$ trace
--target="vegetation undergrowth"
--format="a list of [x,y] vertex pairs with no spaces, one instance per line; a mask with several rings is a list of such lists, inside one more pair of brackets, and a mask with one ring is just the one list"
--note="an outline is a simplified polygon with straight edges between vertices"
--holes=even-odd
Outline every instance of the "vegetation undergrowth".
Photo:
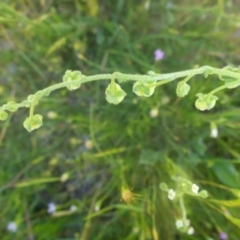
[[[2,166],[0,172],[1,209],[0,228],[0,239],[50,239],[67,240],[104,239],[151,240],[226,239],[237,240],[240,236],[239,200],[240,194],[240,181],[239,170],[240,156],[239,125],[240,119],[238,77],[227,79],[225,75],[210,75],[206,78],[201,75],[192,77],[190,84],[191,92],[186,82],[173,81],[155,88],[154,94],[147,98],[138,96],[132,90],[133,82],[111,82],[120,84],[128,96],[118,105],[107,103],[118,103],[106,90],[110,81],[98,81],[81,84],[81,88],[70,92],[65,86],[39,102],[36,113],[44,117],[43,127],[32,129],[25,121],[25,127],[33,132],[26,131],[22,126],[29,112],[23,107],[15,113],[8,112],[7,120],[0,123],[0,158]],[[152,76],[183,71],[187,69],[197,70],[204,66],[210,66],[221,71],[231,71],[238,76],[239,8],[236,1],[196,1],[191,4],[187,1],[134,1],[121,0],[115,1],[55,1],[5,0],[0,3],[0,29],[1,62],[0,106],[12,101],[19,103],[28,96],[42,89],[58,84],[64,75],[76,73],[65,70],[76,70],[87,76],[106,73],[119,77],[116,72]],[[196,105],[200,110],[211,109],[203,112],[196,109],[195,104],[197,93],[208,93],[221,85],[225,89],[216,93],[218,100],[216,106],[212,109],[217,99],[206,100],[205,95],[198,95],[205,109]]]

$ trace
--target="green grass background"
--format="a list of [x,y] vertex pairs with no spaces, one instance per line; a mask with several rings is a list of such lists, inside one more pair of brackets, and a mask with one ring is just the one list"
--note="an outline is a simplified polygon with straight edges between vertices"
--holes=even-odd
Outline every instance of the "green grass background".
[[[42,100],[35,111],[44,116],[44,126],[28,134],[22,124],[29,112],[25,109],[21,109],[12,115],[9,120],[0,123],[0,239],[59,240],[185,240],[196,239],[203,240],[219,239],[220,232],[226,232],[230,240],[238,240],[240,236],[240,178],[239,174],[240,152],[240,99],[239,88],[218,93],[219,100],[213,111],[199,112],[194,105],[196,92],[206,92],[222,84],[215,75],[210,77],[196,76],[191,82],[191,92],[186,98],[180,99],[176,97],[176,81],[158,88],[151,98],[140,98],[132,93],[132,83],[125,83],[121,85],[128,95],[122,103],[116,106],[107,103],[104,94],[108,81],[102,81],[83,84],[79,90],[70,92],[66,89],[58,90]],[[0,5],[0,105],[12,100],[20,101],[36,91],[62,81],[62,76],[67,69],[82,71],[86,75],[115,72],[144,74],[150,70],[160,73],[174,72],[204,65],[222,68],[227,65],[240,65],[239,1],[227,0],[181,1],[153,0],[108,0],[1,0]],[[175,184],[171,179],[172,174],[185,176],[209,192],[209,198],[205,200],[189,197],[185,198],[188,217],[196,232],[192,236],[176,231],[175,221],[182,216],[178,203],[167,198],[167,194],[159,189],[159,184],[166,181],[173,189]],[[121,200],[121,190],[127,188],[140,195],[130,205]],[[210,138],[210,123],[216,124],[220,133],[217,139]],[[19,227],[16,233],[7,232],[6,227],[9,221],[15,221]],[[165,52],[164,60],[154,61],[154,52],[158,47]],[[57,212],[52,216],[47,213],[48,202],[56,202]],[[150,118],[149,113],[152,108],[158,108],[160,114],[155,118]],[[93,142],[93,149],[87,149],[85,145],[87,139]],[[68,208],[74,204],[79,208],[72,214]],[[211,200],[226,200],[227,202],[215,202]],[[67,175],[67,181],[60,180]]]

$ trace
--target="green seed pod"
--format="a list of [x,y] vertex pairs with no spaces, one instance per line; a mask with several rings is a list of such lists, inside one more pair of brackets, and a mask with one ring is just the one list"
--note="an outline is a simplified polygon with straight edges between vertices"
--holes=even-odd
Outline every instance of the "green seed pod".
[[0,113],[0,120],[3,121],[7,119],[8,115],[6,111],[1,110]]
[[212,95],[205,94],[199,93],[196,95],[198,98],[195,103],[196,108],[202,111],[206,110],[210,110],[211,109],[215,106],[216,102],[219,99],[216,96]]
[[145,83],[137,81],[137,82],[134,83],[133,88],[133,92],[137,95],[141,97],[151,97],[149,96],[153,95],[155,88],[155,86],[151,86],[155,83],[155,81],[153,82],[154,81],[149,82],[145,82]]
[[[80,80],[82,76],[85,76],[79,71],[74,71],[68,70],[65,73],[64,77],[63,75],[63,82],[68,82],[73,81]],[[82,83],[71,83],[70,85],[66,86],[68,89],[72,91],[72,90],[76,90],[76,89],[80,88],[81,84]]]
[[199,196],[203,198],[207,198],[208,196],[208,192],[205,190],[203,190],[199,192],[198,195]]
[[195,103],[196,108],[202,111],[205,111],[207,108],[207,104],[204,98],[204,94],[200,93],[196,95],[198,98]]
[[29,117],[25,120],[23,124],[25,126],[23,127],[27,129],[27,131],[31,132],[32,130],[37,129],[43,125],[42,119],[43,119],[42,115],[38,114],[37,114],[33,116],[32,115],[32,119]]
[[18,107],[18,104],[13,101],[11,101],[6,104],[2,106],[7,110],[11,112],[13,112],[17,111]]
[[123,100],[126,95],[126,92],[122,90],[119,84],[116,84],[114,80],[108,85],[108,86],[105,92],[106,98],[107,101],[112,104],[118,104]]
[[216,102],[218,99],[219,98],[213,95],[208,95],[206,96],[207,108],[208,110],[212,109],[216,104]]
[[183,81],[185,80],[181,81],[180,81],[177,86],[176,93],[178,97],[184,97],[189,93],[190,89],[190,85],[185,82]]

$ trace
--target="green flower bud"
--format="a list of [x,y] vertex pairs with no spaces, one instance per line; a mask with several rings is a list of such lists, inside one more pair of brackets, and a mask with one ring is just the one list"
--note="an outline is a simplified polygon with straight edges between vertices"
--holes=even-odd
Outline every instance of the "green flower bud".
[[[82,76],[85,76],[79,71],[74,71],[68,70],[65,73],[64,77],[63,75],[63,82],[68,82],[73,81],[80,80]],[[81,84],[82,83],[72,83],[67,86],[66,86],[69,90],[73,91],[71,90],[75,90],[79,88],[80,88]]]
[[198,195],[199,196],[203,198],[207,198],[208,196],[208,192],[205,190],[203,190],[199,192]]
[[25,126],[23,127],[27,129],[27,131],[31,132],[32,130],[37,129],[42,126],[43,122],[42,121],[43,117],[41,116],[43,115],[37,114],[33,116],[32,115],[32,119],[29,117],[25,120],[23,124]]
[[179,183],[179,188],[181,191],[186,193],[191,192],[192,182],[184,178],[180,178]]
[[177,86],[176,93],[178,97],[184,97],[189,93],[190,89],[190,85],[184,82],[184,80],[182,81],[180,81]]
[[168,192],[169,190],[169,189],[166,183],[161,183],[160,186],[159,186],[162,191]]
[[6,111],[1,110],[0,113],[0,120],[3,121],[7,119],[8,115]]
[[123,100],[126,95],[125,91],[122,90],[119,84],[116,84],[114,80],[108,85],[108,86],[105,92],[106,98],[107,101],[112,104],[118,104]]
[[149,96],[153,95],[155,88],[155,86],[151,86],[155,83],[155,81],[143,82],[138,81],[134,83],[133,88],[133,92],[137,95],[141,97],[151,97]]

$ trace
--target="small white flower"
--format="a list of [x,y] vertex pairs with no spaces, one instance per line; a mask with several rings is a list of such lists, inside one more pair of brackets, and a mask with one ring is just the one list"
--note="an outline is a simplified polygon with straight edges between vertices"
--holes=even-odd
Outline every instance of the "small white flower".
[[48,207],[47,212],[50,214],[55,212],[56,211],[56,207],[55,203],[51,202],[48,204]]
[[69,210],[72,212],[78,211],[77,210],[77,206],[75,205],[71,205]]
[[151,118],[153,118],[157,117],[159,112],[158,113],[158,109],[154,108],[152,109],[151,110],[149,114]]
[[138,233],[139,232],[139,228],[138,227],[134,227],[133,229],[133,233]]
[[9,222],[7,225],[7,230],[11,232],[16,232],[17,230],[17,224],[14,222]]
[[215,138],[219,137],[218,136],[218,129],[216,128],[212,128],[210,133],[210,137]]
[[57,113],[52,111],[50,111],[47,113],[47,117],[50,119],[55,119],[57,117]]
[[194,233],[195,232],[193,227],[190,227],[187,232],[188,235],[193,235]]
[[177,228],[178,229],[182,228],[184,225],[182,220],[177,220],[175,223],[175,224]]
[[61,182],[65,182],[69,179],[69,175],[66,171],[66,173],[62,174],[60,178]]
[[145,10],[149,10],[150,6],[150,0],[146,1],[144,5],[145,9]]
[[94,209],[97,213],[100,209],[100,205],[98,204],[96,204]]
[[192,184],[192,191],[194,194],[198,194],[199,188],[196,184]]
[[85,144],[86,149],[89,150],[93,148],[93,144],[91,140],[86,140],[84,146]]
[[190,226],[190,220],[189,219],[185,219],[184,222],[184,226],[188,226],[186,227]]
[[168,104],[170,100],[171,99],[167,96],[163,96],[161,100],[161,104],[164,105]]
[[171,201],[172,200],[175,198],[176,194],[174,190],[172,189],[171,188],[168,192],[168,197]]

